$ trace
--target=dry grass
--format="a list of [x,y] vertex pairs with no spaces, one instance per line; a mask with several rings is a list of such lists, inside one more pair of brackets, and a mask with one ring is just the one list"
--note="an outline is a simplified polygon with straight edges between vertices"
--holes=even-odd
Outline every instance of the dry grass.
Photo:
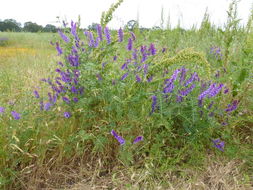
[[[229,161],[222,158],[209,157],[203,169],[197,171],[186,169],[180,170],[181,174],[175,171],[171,172],[169,171],[164,174],[154,174],[147,166],[144,170],[124,169],[114,168],[110,174],[101,172],[102,170],[102,165],[98,162],[97,166],[84,165],[80,165],[74,169],[69,166],[58,168],[58,171],[54,171],[48,172],[44,171],[37,174],[37,179],[32,180],[30,184],[26,188],[30,190],[34,189],[57,190],[65,189],[66,190],[113,190],[132,189],[130,190],[144,189],[189,190],[253,190],[253,185],[252,180],[246,178],[240,171],[243,162],[238,160],[233,160]],[[77,184],[76,181],[80,181]]]

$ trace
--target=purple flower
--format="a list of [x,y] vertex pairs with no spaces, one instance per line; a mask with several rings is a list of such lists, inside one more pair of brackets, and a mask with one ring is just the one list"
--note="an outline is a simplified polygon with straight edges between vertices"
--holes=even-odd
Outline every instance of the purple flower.
[[181,69],[180,82],[180,84],[182,84],[186,77],[186,70],[183,66]]
[[127,50],[130,51],[131,51],[133,46],[133,43],[132,38],[130,38],[128,39]]
[[77,27],[76,22],[75,24],[72,20],[71,23],[71,33],[75,38],[78,42],[79,40],[76,29],[77,29]]
[[179,103],[183,101],[183,97],[179,95],[177,95],[177,97],[176,101]]
[[44,110],[47,111],[51,108],[52,104],[49,102],[47,103],[45,103],[44,106]]
[[225,142],[220,140],[221,139],[214,139],[216,140],[212,140],[212,141],[214,145],[214,147],[218,148],[220,151],[224,152],[224,148]]
[[214,101],[213,101],[209,104],[208,109],[210,110],[212,107],[214,103]]
[[58,30],[58,33],[63,40],[67,43],[71,42],[70,41],[70,39],[60,30]]
[[63,95],[62,100],[68,104],[70,103],[69,97],[68,99],[65,95],[64,97]]
[[58,55],[61,55],[63,52],[58,42],[56,42],[56,50],[58,51]]
[[40,103],[40,109],[41,111],[45,108],[44,107],[43,101],[40,101],[39,105]]
[[38,91],[36,90],[33,91],[35,97],[38,98],[40,97]]
[[130,32],[132,40],[135,41],[136,39],[136,37],[134,33],[132,32]]
[[145,76],[148,72],[148,64],[143,64],[143,68]]
[[214,97],[215,96],[221,91],[223,86],[225,85],[221,84],[216,86],[215,84],[215,87],[210,90],[209,95],[208,97],[211,98],[209,97]]
[[154,94],[151,98],[152,100],[152,106],[151,104],[152,109],[150,114],[152,114],[155,110],[157,107],[157,98]]
[[156,49],[153,43],[151,43],[150,46],[149,50],[151,54],[151,55],[155,55],[156,53]]
[[70,112],[64,112],[64,117],[66,118],[70,118],[71,116]]
[[78,101],[79,101],[77,97],[74,97],[73,100],[76,104]]
[[99,45],[99,38],[97,36],[95,43],[94,42],[94,46],[96,49]]
[[105,27],[104,30],[105,35],[107,43],[108,44],[112,43],[111,42],[111,39],[110,32],[108,27]]
[[163,90],[163,93],[171,93],[173,90],[175,86],[174,86],[173,82],[169,83],[168,83]]
[[140,83],[141,81],[141,79],[139,75],[136,75],[136,82]]
[[180,69],[176,69],[178,70],[175,70],[171,77],[170,82],[174,82],[177,78],[179,73],[180,73]]
[[102,32],[102,28],[100,24],[97,24],[97,30],[98,38],[101,42],[103,39]]
[[94,41],[93,33],[92,32],[88,32],[88,38],[89,42],[88,43],[89,47],[94,47],[95,42]]
[[75,67],[79,66],[80,62],[79,64],[79,56],[77,55],[69,55],[67,58],[67,59],[70,64],[71,65]]
[[117,56],[114,56],[113,59],[113,61],[116,61],[117,60]]
[[128,68],[128,64],[126,63],[124,63],[121,67],[122,70],[124,70]]
[[0,107],[0,114],[3,114],[5,112],[5,108],[4,107]]
[[184,86],[187,86],[193,82],[199,80],[199,78],[196,72],[195,71],[192,75],[191,73],[191,77],[185,82]]
[[74,86],[71,87],[71,92],[75,94],[78,94],[78,89]]
[[138,136],[134,139],[133,144],[139,143],[137,142],[143,141],[144,137],[143,139],[143,136]]
[[192,84],[190,87],[184,90],[182,90],[179,92],[182,96],[186,96],[197,86],[195,84]]
[[63,67],[64,67],[63,63],[60,61],[59,60],[58,64]]
[[137,54],[138,50],[136,49],[134,49],[132,54],[132,58],[135,60],[137,60],[138,56]]
[[147,57],[147,47],[144,45],[141,46],[141,51],[140,49],[142,56],[141,62],[142,62],[146,61]]
[[17,111],[12,111],[11,113],[13,117],[15,120],[19,120],[21,118],[21,114],[16,112]]
[[96,74],[97,80],[101,81],[102,79],[101,75],[100,74]]
[[163,54],[166,50],[166,48],[163,48],[162,51]]
[[224,94],[226,94],[230,91],[229,90],[227,87],[224,91]]
[[123,138],[117,134],[113,129],[111,132],[111,133],[116,139],[120,144],[120,145],[124,145],[125,143],[125,142],[124,138]]
[[235,100],[231,103],[233,104],[228,104],[227,109],[224,110],[227,112],[231,112],[237,109],[237,107],[239,103],[239,101],[237,100]]
[[123,31],[121,28],[118,30],[118,42],[122,42],[123,40],[123,34],[124,36]]
[[121,78],[121,80],[123,80],[128,76],[128,72],[124,74]]
[[147,82],[151,82],[153,79],[153,75],[151,75],[151,76],[147,78]]
[[209,96],[209,93],[213,90],[211,89],[215,88],[216,84],[214,83],[210,85],[208,89],[204,91],[199,95],[198,100],[203,100],[208,94]]

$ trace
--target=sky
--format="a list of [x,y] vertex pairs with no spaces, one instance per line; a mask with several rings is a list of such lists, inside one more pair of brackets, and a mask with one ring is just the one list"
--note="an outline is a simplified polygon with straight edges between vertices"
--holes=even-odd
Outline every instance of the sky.
[[[113,19],[109,24],[109,27],[114,28],[122,27],[130,20],[139,20],[140,26],[145,27],[161,26],[161,11],[163,8],[164,18],[164,27],[166,27],[168,18],[168,16],[172,27],[176,26],[180,19],[180,25],[184,28],[189,28],[195,25],[199,26],[207,7],[210,15],[211,22],[222,27],[226,20],[227,12],[230,1],[232,0],[124,0],[120,7],[115,11]],[[92,23],[99,23],[102,12],[108,10],[112,3],[116,3],[116,0],[1,0],[0,5],[0,20],[12,18],[23,24],[24,22],[31,21],[44,26],[47,24],[53,24],[57,26],[58,17],[62,20],[72,21],[77,21],[79,14],[81,17],[81,26],[86,27]],[[242,23],[246,23],[250,13],[250,10],[253,4],[253,0],[240,0],[238,7],[238,15],[241,20],[242,18]]]

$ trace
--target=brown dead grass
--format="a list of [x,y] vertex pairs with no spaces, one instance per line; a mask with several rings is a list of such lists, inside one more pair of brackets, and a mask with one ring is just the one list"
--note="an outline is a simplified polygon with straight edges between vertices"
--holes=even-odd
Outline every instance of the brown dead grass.
[[246,180],[243,175],[239,170],[243,163],[238,160],[227,161],[223,159],[225,158],[215,159],[210,157],[206,162],[206,166],[201,172],[189,170],[181,170],[185,175],[184,177],[180,177],[176,176],[174,172],[168,172],[168,174],[163,176],[151,176],[148,170],[144,170],[139,172],[133,171],[124,171],[120,172],[113,176],[108,176],[97,178],[92,181],[84,180],[74,185],[70,188],[65,189],[72,190],[84,190],[88,189],[93,190],[98,189],[105,190],[113,189],[111,190],[131,189],[135,190],[140,189],[148,189],[189,190],[253,190],[253,186],[252,177],[251,182]]

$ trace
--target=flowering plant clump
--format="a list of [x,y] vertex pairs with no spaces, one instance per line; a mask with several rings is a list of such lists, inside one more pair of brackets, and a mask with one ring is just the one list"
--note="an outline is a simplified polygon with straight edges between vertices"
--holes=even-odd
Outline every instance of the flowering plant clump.
[[[77,129],[84,128],[83,130],[94,130],[92,134],[98,135],[93,140],[94,148],[99,151],[111,142],[108,133],[112,135],[120,144],[124,153],[129,156],[133,146],[145,144],[143,150],[154,154],[158,151],[164,151],[160,148],[175,143],[175,147],[180,146],[187,141],[191,141],[205,145],[207,140],[211,146],[212,139],[220,137],[223,126],[228,123],[231,114],[237,107],[239,102],[235,99],[229,104],[220,104],[226,101],[229,91],[225,84],[213,81],[204,81],[196,71],[192,71],[184,67],[176,68],[169,68],[155,72],[151,72],[156,66],[156,61],[163,57],[163,47],[159,51],[154,43],[141,45],[137,43],[138,39],[133,32],[127,33],[120,28],[114,37],[108,27],[97,26],[97,31],[81,31],[76,23],[72,22],[70,29],[65,28],[58,31],[60,40],[54,43],[59,59],[53,77],[42,79],[51,89],[46,98],[41,96],[36,89],[32,94],[38,99],[41,111],[47,112],[57,107],[63,120],[74,120],[74,124]],[[99,124],[107,126],[99,129],[91,127]],[[173,139],[176,137],[180,138],[177,145]],[[19,115],[13,112],[13,117],[17,119]],[[124,138],[115,132],[123,134]],[[220,149],[224,150],[224,144]]]

